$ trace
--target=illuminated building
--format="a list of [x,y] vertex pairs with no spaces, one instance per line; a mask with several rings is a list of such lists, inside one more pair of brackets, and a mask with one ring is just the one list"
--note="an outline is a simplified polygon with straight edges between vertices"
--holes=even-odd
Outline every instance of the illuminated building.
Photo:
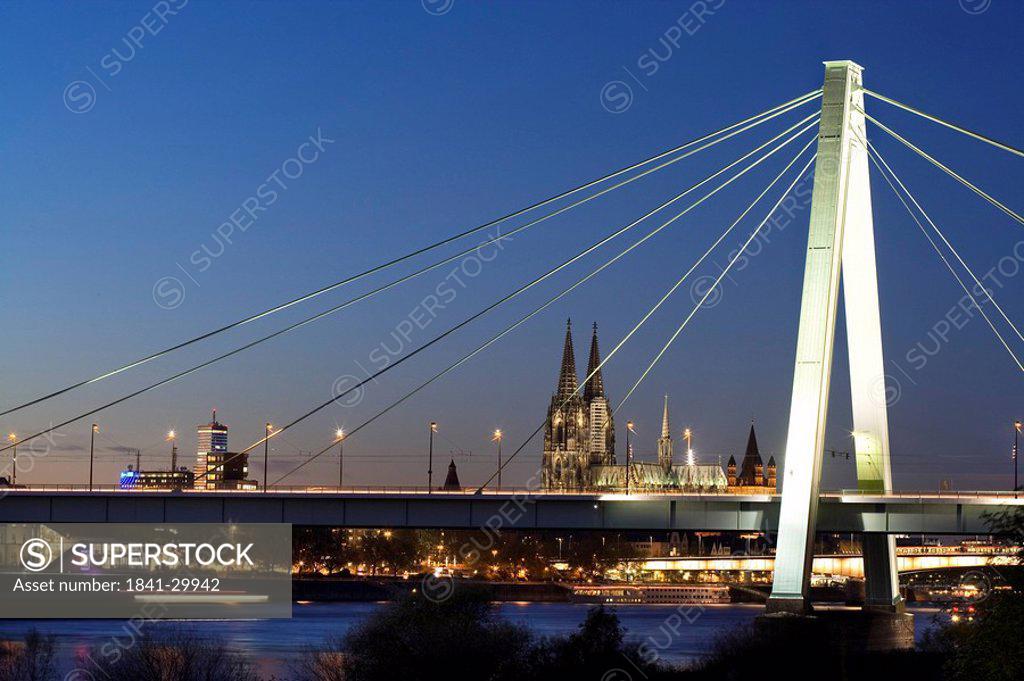
[[248,479],[248,455],[228,452],[228,427],[218,422],[216,416],[216,410],[213,410],[211,422],[197,426],[197,456],[194,475],[194,485],[196,489],[217,490],[257,490],[256,481]]
[[194,473],[183,467],[177,470],[159,471],[145,471],[137,470],[130,464],[127,469],[120,473],[119,484],[120,488],[125,489],[150,490],[192,488],[194,484]]

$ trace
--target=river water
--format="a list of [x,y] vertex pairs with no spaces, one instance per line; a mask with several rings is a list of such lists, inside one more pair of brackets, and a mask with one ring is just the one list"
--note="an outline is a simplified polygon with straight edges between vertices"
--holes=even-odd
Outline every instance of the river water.
[[[384,605],[379,603],[295,603],[291,620],[156,622],[144,625],[155,632],[170,627],[189,627],[201,635],[221,638],[233,649],[244,652],[256,660],[260,672],[286,680],[290,664],[305,650],[333,636],[340,636]],[[750,621],[763,611],[763,606],[743,604],[705,606],[647,605],[628,605],[615,608],[630,640],[644,643],[647,650],[656,650],[661,660],[675,664],[685,664],[693,661],[709,648],[718,634]],[[68,670],[76,655],[117,637],[123,642],[130,637],[131,628],[125,620],[0,620],[0,639],[18,639],[31,628],[57,637],[61,665]],[[575,631],[591,606],[585,604],[514,602],[497,604],[497,613],[508,620],[525,626],[540,636],[564,635]],[[940,615],[938,608],[912,608],[918,640]]]

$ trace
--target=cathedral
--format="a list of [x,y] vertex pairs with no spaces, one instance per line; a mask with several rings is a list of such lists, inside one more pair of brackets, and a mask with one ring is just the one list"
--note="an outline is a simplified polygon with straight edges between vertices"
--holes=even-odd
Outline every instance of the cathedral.
[[567,325],[560,372],[556,390],[551,399],[545,428],[542,480],[544,489],[564,489],[569,490],[588,489],[594,486],[595,467],[615,466],[615,433],[608,402],[604,390],[602,374],[598,367],[600,363],[596,323],[593,332],[585,387],[580,395],[570,321]]
[[[580,394],[570,322],[567,326],[557,387],[550,401],[545,429],[542,468],[542,483],[545,490],[572,490],[619,491],[627,488],[627,465],[616,463],[614,424],[601,373],[596,323],[593,329],[585,384]],[[667,490],[690,492],[722,493],[731,491],[729,481],[720,466],[674,462],[673,443],[666,395],[662,418],[662,430],[657,445],[657,462],[641,462],[631,455],[628,476],[628,488],[637,492]]]

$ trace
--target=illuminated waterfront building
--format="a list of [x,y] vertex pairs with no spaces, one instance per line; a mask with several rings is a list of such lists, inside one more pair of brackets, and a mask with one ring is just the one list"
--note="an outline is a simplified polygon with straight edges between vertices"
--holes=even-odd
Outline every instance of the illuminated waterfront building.
[[257,490],[257,482],[248,478],[248,455],[228,452],[228,427],[218,422],[216,410],[213,410],[211,422],[197,426],[197,457],[194,472],[194,485],[196,489],[217,490]]
[[184,467],[177,470],[159,471],[145,471],[137,470],[130,464],[127,469],[120,473],[119,486],[123,489],[150,490],[193,488],[195,476],[193,472]]

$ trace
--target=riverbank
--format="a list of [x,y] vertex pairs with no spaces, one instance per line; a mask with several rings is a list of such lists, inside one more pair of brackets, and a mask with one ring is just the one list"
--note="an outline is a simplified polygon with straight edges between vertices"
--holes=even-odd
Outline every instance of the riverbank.
[[[142,628],[155,634],[187,629],[204,637],[222,639],[229,650],[251,656],[263,677],[290,678],[288,670],[305,651],[344,634],[383,607],[382,603],[297,603],[293,603],[293,618],[285,620],[161,621],[144,623]],[[659,659],[670,664],[690,664],[705,654],[719,635],[751,621],[763,612],[763,606],[751,604],[728,604],[696,607],[688,611],[684,623],[678,624],[679,607],[669,605],[633,605],[614,608],[630,641],[647,644],[657,650]],[[0,639],[16,640],[32,629],[56,638],[59,662],[65,673],[70,669],[76,654],[107,644],[125,645],[138,635],[139,624],[123,620],[0,620]],[[560,636],[576,632],[592,605],[569,603],[530,603],[520,602],[497,603],[495,613],[509,622],[522,625],[538,636]],[[937,609],[913,608],[918,641],[940,613]]]
[[[411,577],[407,579],[396,577],[361,577],[355,578],[334,579],[330,578],[292,579],[293,599],[298,602],[345,603],[392,601],[424,588],[425,583],[423,577]],[[464,579],[458,578],[451,583],[457,588],[461,583],[485,594],[493,602],[570,603],[572,584],[548,582],[507,582]],[[763,604],[767,599],[770,589],[769,585],[747,586],[729,585],[730,602],[736,604]],[[857,605],[859,600],[840,588],[812,588],[812,597],[818,602],[835,602]],[[428,578],[427,587],[438,584]],[[440,589],[448,589],[447,585],[441,585]]]

